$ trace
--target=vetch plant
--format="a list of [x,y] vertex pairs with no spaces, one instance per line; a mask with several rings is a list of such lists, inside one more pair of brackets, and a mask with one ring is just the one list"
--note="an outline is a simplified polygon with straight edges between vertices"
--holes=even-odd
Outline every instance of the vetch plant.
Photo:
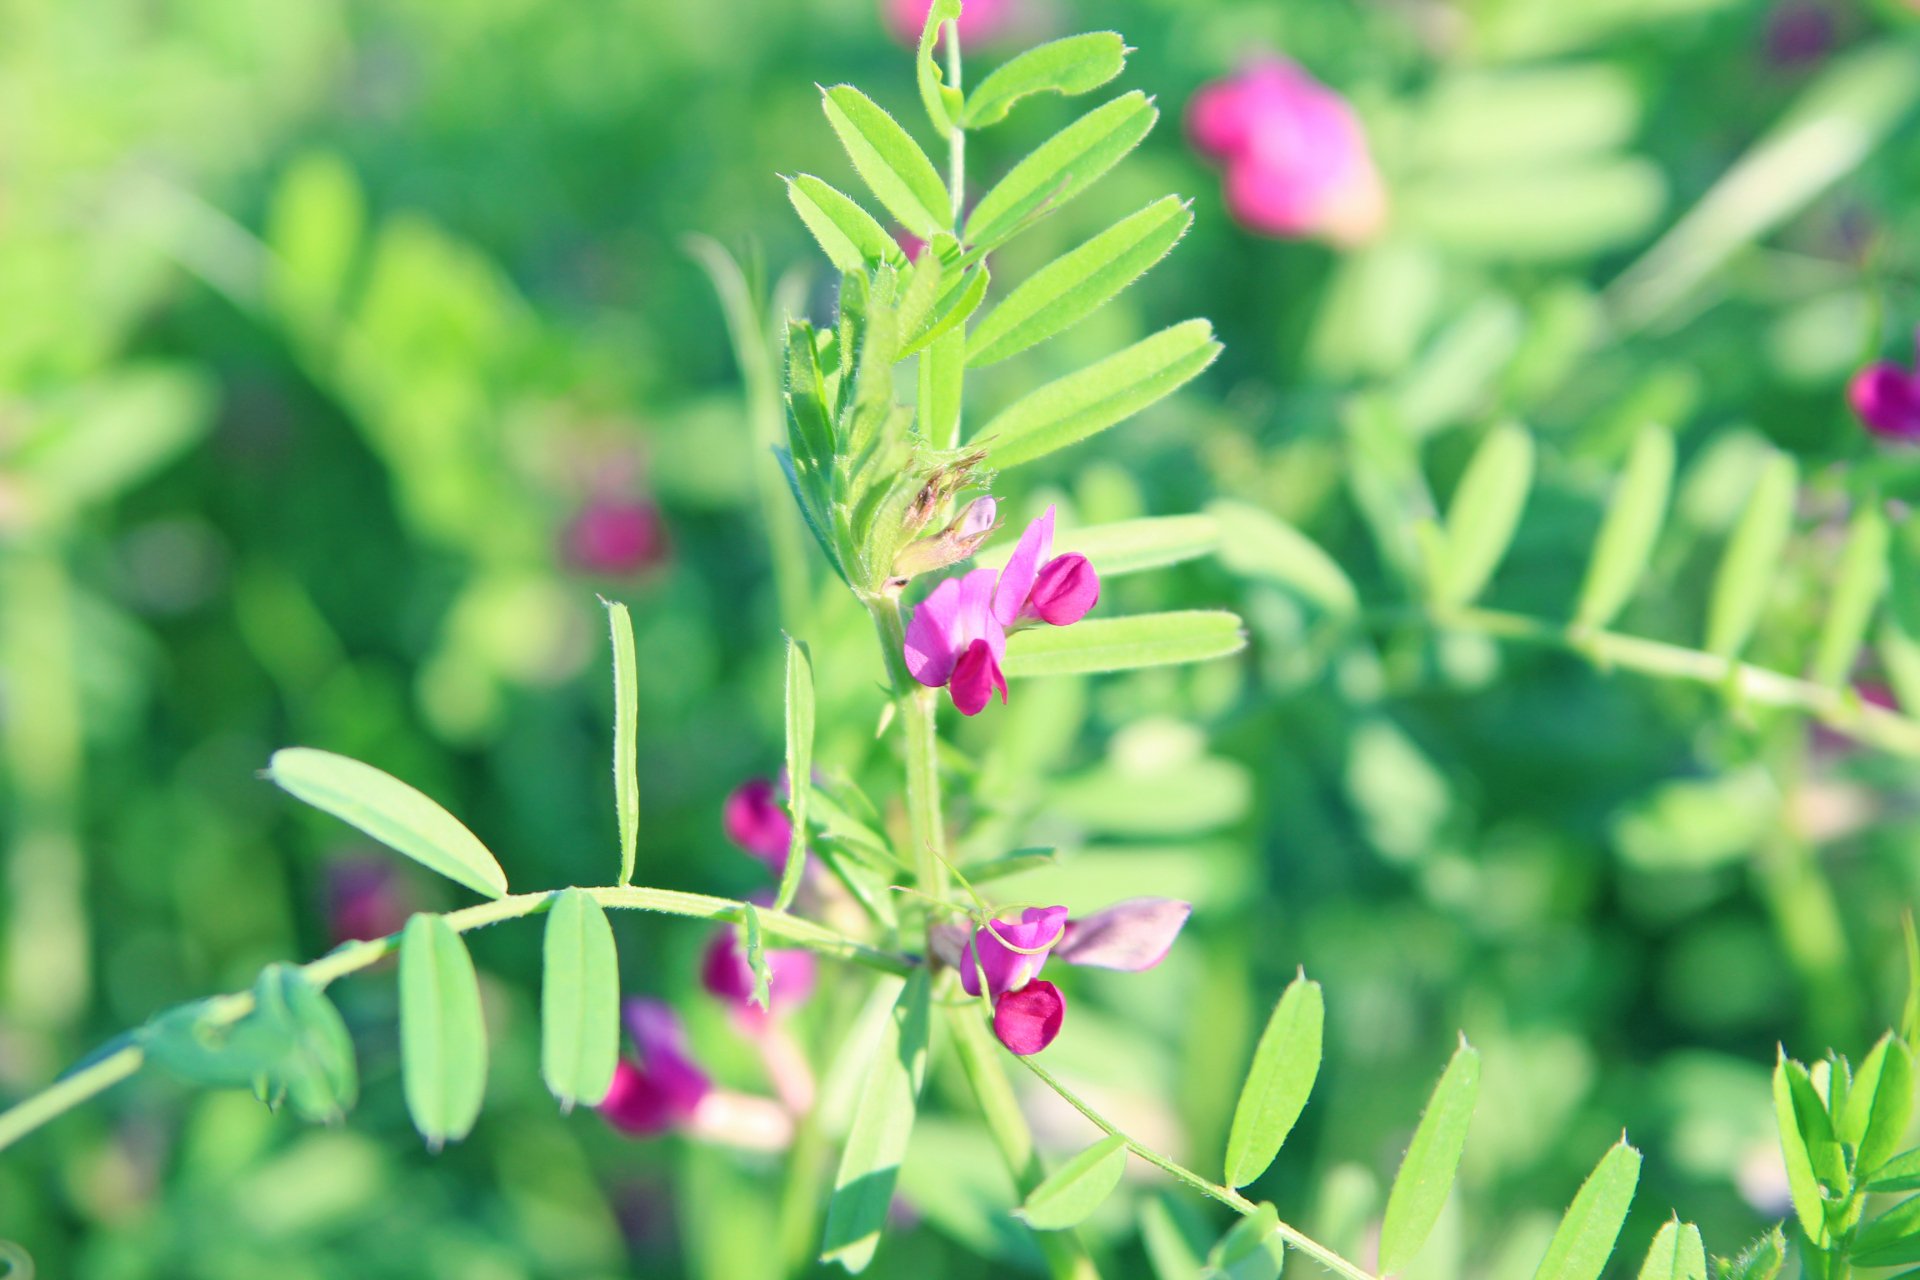
[[[940,734],[945,701],[989,736],[1020,703],[1022,682],[1225,659],[1245,643],[1240,618],[1222,609],[1100,616],[1106,583],[1215,549],[1297,583],[1357,623],[1358,590],[1321,551],[1263,513],[1234,509],[1061,530],[1051,505],[1016,537],[1004,537],[993,487],[1007,471],[1084,443],[1186,386],[1220,353],[1207,320],[1180,321],[1017,398],[981,423],[967,411],[971,375],[1057,337],[1098,311],[1169,253],[1192,219],[1178,197],[1153,199],[1013,286],[989,278],[996,251],[1095,186],[1157,123],[1153,100],[1131,90],[1085,112],[969,200],[967,142],[1041,93],[1081,97],[1119,76],[1129,50],[1115,32],[1068,36],[1015,56],[964,92],[956,0],[933,0],[918,38],[914,75],[927,122],[946,146],[944,173],[905,126],[853,85],[823,89],[822,108],[870,202],[805,173],[786,180],[791,205],[840,277],[831,319],[782,318],[777,461],[791,501],[821,558],[872,624],[889,704],[881,731],[901,762],[900,807],[875,802],[830,759],[817,758],[813,650],[798,637],[786,644],[784,777],[747,781],[726,800],[722,829],[777,880],[766,897],[732,898],[633,884],[640,828],[638,657],[626,606],[609,602],[617,849],[608,850],[609,884],[514,892],[495,852],[432,798],[378,768],[322,749],[289,747],[268,761],[268,780],[482,899],[448,913],[414,912],[396,932],[348,941],[306,965],[268,965],[251,989],[164,1011],[0,1116],[0,1149],[149,1064],[206,1087],[245,1088],[307,1120],[338,1122],[360,1095],[354,1043],[326,988],[397,953],[401,1087],[412,1124],[435,1151],[482,1124],[490,1068],[485,1010],[466,932],[543,914],[540,1074],[563,1112],[590,1108],[622,1134],[687,1138],[788,1156],[808,1255],[860,1273],[896,1222],[895,1195],[937,1053],[950,1053],[1022,1200],[1016,1213],[1052,1276],[1087,1279],[1100,1267],[1077,1230],[1117,1189],[1136,1160],[1234,1214],[1232,1226],[1194,1248],[1186,1274],[1273,1280],[1290,1249],[1347,1280],[1401,1272],[1421,1254],[1452,1191],[1479,1096],[1480,1055],[1461,1038],[1412,1133],[1380,1217],[1376,1269],[1334,1250],[1249,1193],[1281,1156],[1320,1079],[1327,1006],[1303,971],[1276,1000],[1237,1094],[1225,1149],[1204,1173],[1128,1131],[1054,1075],[1043,1058],[1070,1027],[1062,966],[1147,971],[1176,947],[1191,908],[1171,896],[1088,903],[988,901],[980,887],[1046,860],[1044,852],[975,849],[978,813],[945,803],[958,748]],[[1506,426],[1487,435],[1445,514],[1382,548],[1419,589],[1415,620],[1579,647],[1620,665],[1726,683],[1734,697],[1802,707],[1870,740],[1912,747],[1912,721],[1855,707],[1840,690],[1884,592],[1885,533],[1860,516],[1848,592],[1813,678],[1802,680],[1740,661],[1759,621],[1759,588],[1790,531],[1796,472],[1783,460],[1768,468],[1729,549],[1699,653],[1606,631],[1637,584],[1665,509],[1673,445],[1656,431],[1634,450],[1573,622],[1562,628],[1474,609],[1514,535],[1535,466],[1530,436]],[[1770,1280],[1793,1247],[1810,1276],[1920,1262],[1920,1200],[1871,1217],[1868,1195],[1920,1188],[1916,1153],[1896,1154],[1911,1110],[1914,1012],[1854,1067],[1838,1055],[1807,1069],[1782,1056],[1774,1086],[1797,1235],[1770,1234],[1722,1274]],[[772,1096],[724,1087],[697,1054],[679,1003],[620,991],[618,911],[698,919],[710,928],[699,981],[762,1055]],[[1538,1280],[1597,1280],[1616,1248],[1639,1180],[1640,1154],[1623,1138],[1601,1153],[1542,1255]],[[1206,109],[1232,117],[1205,131],[1234,165],[1280,164],[1259,115],[1285,97],[1338,135],[1352,123],[1313,86],[1270,69]],[[1103,1135],[1049,1168],[1008,1078],[1023,1069]],[[827,1047],[823,1085],[785,1021],[828,984],[862,1007]],[[1704,1241],[1677,1219],[1654,1234],[1642,1278],[1706,1280]],[[1275,225],[1345,236],[1367,208],[1361,182],[1345,212],[1287,212]],[[776,551],[788,625],[805,632],[804,565]],[[755,332],[739,273],[710,257],[741,335]],[[831,1187],[816,1195],[807,1151],[838,1144]],[[828,1118],[827,1092],[847,1100],[844,1127]]]

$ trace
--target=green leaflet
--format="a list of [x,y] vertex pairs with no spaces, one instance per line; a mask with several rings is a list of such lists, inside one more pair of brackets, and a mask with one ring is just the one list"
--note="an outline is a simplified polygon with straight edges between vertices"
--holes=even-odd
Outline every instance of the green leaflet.
[[272,755],[267,773],[272,781],[295,797],[346,822],[398,852],[447,877],[492,899],[507,893],[507,881],[492,853],[455,817],[415,788],[372,766],[337,754],[310,748],[285,748]]
[[1124,618],[1085,620],[1066,627],[1039,627],[1010,636],[1002,669],[1009,678],[1078,675],[1209,660],[1237,652],[1246,645],[1242,620],[1232,612],[1195,610],[1139,615]]
[[1353,615],[1360,609],[1357,589],[1338,562],[1305,534],[1273,514],[1245,503],[1218,499],[1206,508],[1219,525],[1219,557],[1235,573],[1278,583],[1326,612],[1341,617]]
[[415,914],[401,934],[399,969],[401,1060],[404,1096],[413,1122],[432,1150],[467,1136],[482,1108],[487,1066],[487,1046],[476,974],[466,947],[456,931],[439,915]]
[[1806,1236],[1817,1244],[1824,1244],[1827,1236],[1821,1187],[1822,1170],[1830,1171],[1839,1152],[1827,1113],[1804,1067],[1781,1054],[1773,1078],[1773,1093],[1778,1129],[1794,1207]]
[[1656,1234],[1639,1274],[1639,1280],[1709,1280],[1703,1241],[1698,1226],[1673,1220],[1663,1225]]
[[1662,426],[1648,425],[1637,436],[1599,534],[1574,616],[1577,626],[1596,629],[1606,627],[1619,614],[1641,581],[1665,517],[1675,467],[1675,448],[1672,433]]
[[884,227],[855,201],[815,176],[802,174],[786,180],[788,197],[794,209],[835,268],[842,273],[862,271],[885,261],[904,268],[907,257]]
[[1842,1112],[1842,1141],[1857,1147],[1854,1165],[1856,1180],[1872,1178],[1895,1153],[1907,1127],[1912,1109],[1914,1089],[1912,1056],[1905,1045],[1889,1031],[1871,1050],[1855,1075]]
[[1853,517],[1822,627],[1812,671],[1813,681],[1831,688],[1840,688],[1848,679],[1888,583],[1888,559],[1891,535],[1888,523],[1876,505],[1864,502]]
[[823,109],[854,166],[873,194],[894,218],[916,236],[927,239],[949,227],[953,214],[945,187],[931,161],[895,119],[851,84],[823,90]]
[[1623,1140],[1609,1150],[1583,1184],[1560,1223],[1535,1274],[1535,1280],[1597,1280],[1614,1247],[1636,1189],[1641,1163],[1641,1154]]
[[1389,1193],[1381,1230],[1380,1269],[1384,1272],[1401,1271],[1415,1256],[1428,1237],[1445,1204],[1457,1172],[1477,1098],[1480,1066],[1478,1053],[1462,1039],[1429,1100]]
[[1436,598],[1443,606],[1462,607],[1473,602],[1483,591],[1510,546],[1533,481],[1534,446],[1529,434],[1520,426],[1508,424],[1490,431],[1476,450],[1459,483],[1447,510],[1441,562],[1434,566]]
[[357,1101],[358,1077],[351,1038],[336,1008],[296,965],[272,964],[261,971],[253,989],[253,1008],[236,1023],[220,1018],[214,1001],[199,1001],[168,1011],[152,1020],[137,1036],[150,1062],[189,1082],[220,1088],[251,1088],[259,1098],[276,1107],[285,1100],[302,1119],[325,1123],[337,1122]]
[[[919,386],[917,408],[921,432],[935,449],[950,450],[958,446],[967,336],[964,327],[955,326],[929,342],[921,353],[918,368]],[[985,273],[979,274],[984,294]]]
[[1869,1191],[1879,1193],[1913,1190],[1920,1190],[1920,1148],[1916,1148],[1884,1163],[1867,1180],[1866,1186]]
[[1270,1203],[1261,1203],[1253,1214],[1242,1218],[1225,1233],[1209,1252],[1205,1280],[1277,1280],[1283,1269],[1285,1245],[1277,1233],[1279,1222],[1277,1211]]
[[1207,321],[1196,319],[1169,327],[1086,368],[1038,388],[1005,409],[975,435],[990,451],[990,465],[1004,470],[1078,442],[1121,421],[1172,393],[1210,365],[1221,349]]
[[626,604],[603,600],[609,615],[613,661],[615,715],[614,738],[614,770],[619,837],[621,841],[619,885],[631,884],[636,859],[639,818],[639,793],[637,747],[638,717],[637,657],[630,615]]
[[764,1010],[770,1010],[771,969],[765,954],[763,930],[758,908],[750,902],[743,904],[742,930],[744,937],[745,959],[753,978],[752,1002]]
[[812,755],[815,721],[814,683],[810,651],[806,643],[787,638],[786,687],[786,754],[788,803],[793,830],[775,908],[783,911],[790,905],[798,889],[807,854],[808,806],[812,790]]
[[1233,1115],[1225,1157],[1225,1181],[1229,1187],[1241,1187],[1255,1180],[1271,1165],[1307,1102],[1321,1064],[1324,1002],[1320,985],[1306,978],[1303,971],[1282,993],[1261,1037]]
[[822,1261],[837,1262],[849,1272],[858,1274],[871,1262],[885,1223],[898,1173],[912,1129],[926,1067],[930,1029],[928,977],[922,967],[906,979],[875,1048],[843,1150],[827,1212]]
[[616,946],[610,923],[598,902],[582,888],[568,888],[557,895],[549,912],[544,935],[541,1007],[543,1080],[566,1112],[579,1102],[592,1106],[602,1101],[613,1079],[619,1051],[619,982]]
[[366,218],[365,199],[354,173],[338,155],[321,152],[302,155],[278,182],[271,199],[265,239],[270,250],[269,297],[276,311],[290,322],[302,337],[310,339],[328,333],[336,322],[364,243]]
[[[1056,535],[1052,554],[1078,553],[1086,556],[1103,579],[1167,566],[1210,554],[1219,544],[1217,524],[1211,515],[1187,515],[1136,519],[1060,530]],[[1003,568],[1012,553],[1014,543],[1005,542],[973,558],[977,567]]]
[[935,46],[943,25],[960,18],[961,0],[933,0],[928,9],[916,50],[916,81],[923,106],[934,129],[945,134],[957,127],[956,119],[963,105],[959,90],[945,84],[942,71],[935,59]]
[[1728,545],[1714,585],[1708,617],[1706,647],[1709,652],[1730,661],[1738,658],[1753,633],[1773,583],[1792,527],[1798,471],[1794,459],[1784,454],[1775,456],[1765,468]]
[[1193,222],[1189,204],[1169,195],[1126,218],[1046,266],[1021,283],[974,328],[969,338],[969,367],[980,367],[1000,361],[1065,331],[1106,304],[1169,253]]
[[1033,1189],[1015,1213],[1036,1230],[1063,1230],[1077,1225],[1092,1214],[1118,1186],[1124,1174],[1129,1152],[1125,1138],[1116,1135],[1107,1137],[1075,1155]]
[[1780,1225],[1776,1224],[1767,1233],[1753,1241],[1740,1255],[1733,1259],[1716,1259],[1716,1280],[1777,1280],[1784,1266],[1788,1252],[1787,1242]]
[[1920,1261],[1920,1196],[1903,1201],[1865,1227],[1848,1250],[1848,1257],[1857,1266],[1874,1268],[1907,1265]]
[[1089,92],[1112,80],[1124,68],[1127,49],[1121,36],[1113,32],[1098,32],[1065,37],[1024,51],[988,75],[967,98],[960,123],[968,129],[990,126],[1004,120],[1021,98],[1044,92],[1056,92],[1068,97]]
[[970,248],[991,250],[1038,217],[1056,210],[1091,186],[1141,141],[1152,128],[1159,114],[1149,98],[1134,90],[1090,112],[1049,139],[1021,161],[981,198],[966,222],[962,238]]

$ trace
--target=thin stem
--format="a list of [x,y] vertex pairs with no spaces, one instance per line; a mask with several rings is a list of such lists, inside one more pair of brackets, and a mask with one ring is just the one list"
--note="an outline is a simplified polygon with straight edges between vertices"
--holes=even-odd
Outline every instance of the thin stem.
[[[122,1047],[66,1075],[41,1092],[0,1113],[0,1151],[52,1119],[135,1074],[144,1063],[144,1050],[136,1043]],[[762,929],[768,935],[833,958],[898,975],[910,974],[915,962],[904,956],[870,947],[813,922],[782,912],[763,908],[758,910]],[[745,903],[713,896],[642,887],[623,886],[591,888],[585,891],[605,908],[641,910],[720,922],[737,922],[743,917]],[[312,984],[323,987],[344,976],[369,967],[399,948],[399,934],[350,943],[299,967]],[[444,919],[459,933],[548,911],[559,890],[512,895],[445,914]],[[206,1004],[215,1022],[235,1023],[254,1008],[251,991],[212,997]]]
[[[1184,1166],[1135,1140],[1061,1083],[1031,1057],[1019,1056],[1018,1061],[1078,1112],[1108,1135],[1120,1138],[1133,1153],[1194,1189],[1228,1206],[1244,1216],[1252,1216],[1259,1207],[1234,1189],[1210,1181]],[[1289,1246],[1311,1257],[1326,1269],[1350,1280],[1377,1280],[1373,1276],[1282,1220],[1275,1230]]]
[[[965,192],[965,131],[956,119],[949,133],[949,189],[953,206],[954,224],[956,235],[964,220]],[[944,29],[947,84],[958,94],[962,91],[962,58],[957,22],[949,22]]]
[[1436,613],[1417,610],[1382,611],[1368,620],[1383,626],[1412,622],[1438,629],[1475,631],[1497,638],[1561,649],[1585,655],[1599,665],[1724,689],[1734,702],[1790,709],[1813,715],[1829,728],[1896,755],[1920,759],[1920,721],[1864,702],[1850,690],[1833,688],[1745,662],[1732,661],[1701,650],[1610,631],[1581,629],[1575,626],[1519,614],[1476,608],[1465,608]]
[[905,622],[897,596],[870,595],[864,599],[876,625],[905,740],[907,803],[915,873],[921,890],[937,900],[944,900],[947,890],[946,849],[937,754],[936,713],[938,691],[918,685],[904,666]]

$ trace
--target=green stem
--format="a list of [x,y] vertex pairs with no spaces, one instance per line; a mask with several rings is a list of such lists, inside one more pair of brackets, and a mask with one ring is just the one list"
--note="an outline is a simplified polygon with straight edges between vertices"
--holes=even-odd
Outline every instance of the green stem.
[[1567,624],[1496,610],[1462,608],[1433,613],[1420,610],[1385,611],[1369,615],[1369,622],[1384,626],[1413,622],[1436,629],[1473,631],[1501,639],[1550,647],[1581,654],[1603,667],[1616,667],[1646,675],[1708,685],[1725,691],[1734,701],[1795,710],[1814,716],[1829,728],[1896,755],[1920,759],[1920,722],[1894,711],[1867,704],[1849,690],[1832,688],[1749,663],[1730,660],[1701,650],[1609,631],[1583,629]]
[[[135,1042],[97,1059],[0,1114],[0,1150],[53,1119],[137,1072],[144,1063],[144,1050]],[[909,974],[915,965],[908,958],[863,944],[813,922],[782,912],[763,908],[758,911],[765,934],[827,956],[895,975]],[[744,915],[745,903],[707,895],[640,887],[622,886],[587,889],[588,894],[606,908],[643,910],[717,922],[738,922]],[[305,978],[320,987],[372,965],[398,949],[400,934],[350,943],[299,967]],[[547,911],[559,891],[542,891],[508,896],[445,914],[444,919],[459,933]],[[252,993],[242,992],[212,998],[207,1004],[218,1022],[234,1023],[253,1009]]]
[[[1022,1056],[1017,1060],[1078,1112],[1108,1135],[1120,1138],[1132,1152],[1195,1190],[1228,1206],[1244,1216],[1252,1216],[1259,1207],[1234,1189],[1210,1181],[1175,1161],[1138,1142],[1072,1092],[1030,1057]],[[1275,1230],[1290,1247],[1311,1257],[1324,1268],[1349,1280],[1377,1280],[1373,1276],[1282,1220]]]
[[[964,222],[965,190],[965,131],[956,120],[949,132],[949,176],[948,185],[953,208],[955,235]],[[962,57],[957,23],[949,22],[945,29],[945,59],[948,85],[958,94],[962,91]]]
[[864,597],[877,629],[905,741],[906,785],[913,863],[921,891],[943,901],[947,890],[946,851],[937,751],[936,715],[938,690],[919,685],[905,668],[905,621],[898,597],[883,594]]

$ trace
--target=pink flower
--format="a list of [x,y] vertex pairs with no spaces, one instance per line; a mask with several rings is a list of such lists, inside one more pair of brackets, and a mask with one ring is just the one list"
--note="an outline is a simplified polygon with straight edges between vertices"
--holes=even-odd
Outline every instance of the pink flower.
[[325,876],[329,932],[335,943],[381,938],[399,932],[413,910],[403,883],[389,858],[354,858],[330,865]]
[[[1015,7],[1014,0],[963,0],[962,10],[957,26],[962,45],[991,41],[1008,27]],[[882,14],[888,29],[899,42],[910,46],[917,45],[933,0],[882,0]]]
[[1920,443],[1920,370],[1902,368],[1891,362],[1883,361],[1867,366],[1855,375],[1848,388],[1848,398],[1855,413],[1873,433],[1887,439]]
[[1321,238],[1347,246],[1373,237],[1384,221],[1385,197],[1360,124],[1346,101],[1289,60],[1270,56],[1254,62],[1239,74],[1203,86],[1188,104],[1188,134],[1196,150],[1225,167],[1224,192],[1229,211],[1244,227],[1262,234],[1288,238]]
[[752,1003],[755,983],[737,927],[728,925],[715,934],[702,956],[701,982],[709,993],[733,1005],[738,1011],[759,1016],[797,1006],[809,998],[816,981],[816,962],[811,952],[797,949],[768,949],[764,952],[771,978],[769,989],[770,1010],[762,1010]]
[[1191,913],[1190,904],[1172,899],[1144,898],[1125,901],[1079,920],[1069,919],[1066,906],[1026,908],[1018,921],[998,920],[969,934],[963,926],[940,925],[930,935],[935,957],[958,970],[968,995],[980,996],[983,975],[986,993],[993,1005],[995,1034],[1010,1051],[1023,1056],[1039,1052],[1052,1043],[1064,1021],[1065,999],[1056,986],[1038,977],[1050,956],[1071,964],[1127,971],[1150,970],[1164,958]]
[[726,798],[723,808],[723,828],[728,839],[747,853],[765,863],[777,874],[784,868],[792,836],[791,818],[778,797],[779,790],[773,780],[766,778],[751,778],[737,786]]
[[574,518],[563,534],[563,549],[567,563],[584,572],[608,576],[630,576],[664,562],[668,552],[666,529],[657,506],[647,500],[599,498],[590,501]]
[[680,1018],[666,1002],[634,997],[624,1004],[624,1019],[637,1051],[637,1057],[623,1057],[617,1066],[612,1086],[598,1108],[614,1129],[635,1136],[654,1136],[688,1124],[712,1089],[711,1082],[690,1056]]
[[[1079,554],[1051,555],[1055,510],[1051,506],[1024,531],[1009,561],[999,573],[984,568],[942,582],[914,612],[905,636],[905,657],[910,674],[920,683],[934,687],[946,686],[955,705],[965,716],[977,714],[998,690],[1004,704],[1008,692],[1002,669],[1007,631],[1038,622],[1063,626],[1081,620],[1099,599],[1098,575],[1089,561]],[[986,507],[986,520],[990,526],[994,508]]]

